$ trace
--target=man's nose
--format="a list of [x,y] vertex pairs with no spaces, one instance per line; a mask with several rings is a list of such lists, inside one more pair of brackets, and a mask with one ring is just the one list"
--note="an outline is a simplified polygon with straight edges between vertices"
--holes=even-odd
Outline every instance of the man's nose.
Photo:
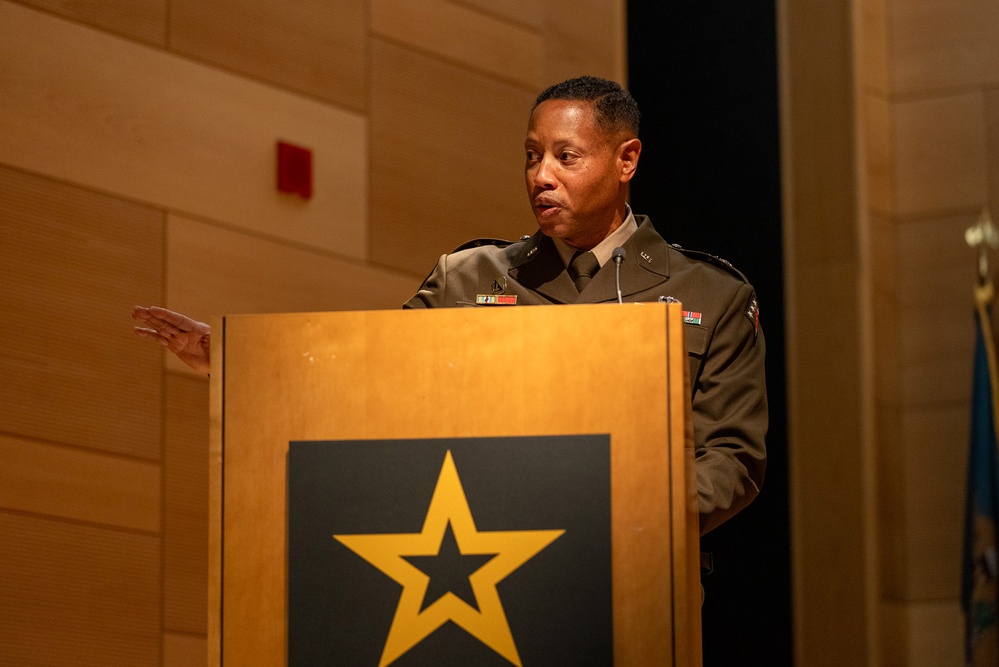
[[538,187],[545,189],[553,189],[557,186],[557,182],[554,176],[553,166],[551,163],[551,158],[546,156],[541,158],[534,170],[532,181]]

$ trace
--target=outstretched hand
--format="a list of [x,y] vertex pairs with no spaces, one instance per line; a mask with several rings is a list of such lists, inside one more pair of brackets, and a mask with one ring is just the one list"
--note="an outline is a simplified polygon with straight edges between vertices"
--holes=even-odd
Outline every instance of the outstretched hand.
[[178,313],[159,307],[135,306],[132,311],[132,318],[142,323],[134,327],[135,333],[141,337],[156,342],[170,350],[182,361],[193,369],[207,373],[210,369],[210,326]]

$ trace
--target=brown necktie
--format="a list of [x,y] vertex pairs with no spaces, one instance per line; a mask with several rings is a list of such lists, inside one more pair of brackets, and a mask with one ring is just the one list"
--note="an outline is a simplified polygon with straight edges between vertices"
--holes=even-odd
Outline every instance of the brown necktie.
[[593,276],[600,268],[599,263],[592,251],[585,252],[576,252],[572,258],[567,269],[567,273],[574,283],[578,292],[582,292]]

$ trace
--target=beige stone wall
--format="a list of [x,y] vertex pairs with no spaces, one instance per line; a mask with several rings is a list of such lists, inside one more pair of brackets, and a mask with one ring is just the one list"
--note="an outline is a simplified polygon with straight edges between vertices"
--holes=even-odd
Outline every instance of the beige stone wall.
[[869,272],[865,288],[871,296],[870,340],[875,381],[873,436],[877,451],[879,516],[884,528],[878,531],[880,650],[884,664],[962,665],[962,620],[959,599],[971,366],[974,336],[971,289],[976,277],[975,253],[964,242],[964,232],[986,208],[999,215],[999,3],[989,0],[959,0],[942,4],[928,0],[885,0],[862,4],[865,29],[858,36],[866,57],[857,69],[863,130],[861,176],[867,184],[860,210],[867,230]]
[[792,505],[795,583],[796,656],[802,665],[962,665],[963,655],[959,594],[973,338],[972,289],[976,276],[975,253],[965,245],[964,232],[987,206],[999,217],[999,5],[993,0],[858,0],[805,7],[780,2],[788,285]]
[[[624,2],[504,0],[300,0],[110,0],[100,3],[65,0],[0,0],[0,319],[0,665],[197,665],[205,662],[207,382],[132,336],[128,312],[135,303],[161,303],[205,319],[224,313],[395,308],[410,295],[440,253],[474,236],[515,236],[535,229],[521,184],[522,139],[530,103],[541,86],[585,72],[624,79]],[[315,194],[309,202],[275,191],[276,141],[306,145],[314,152]]]

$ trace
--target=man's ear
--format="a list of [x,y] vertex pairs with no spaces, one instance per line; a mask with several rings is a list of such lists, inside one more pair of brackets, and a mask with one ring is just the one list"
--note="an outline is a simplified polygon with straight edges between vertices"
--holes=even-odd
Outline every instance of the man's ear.
[[636,172],[642,146],[639,139],[634,138],[620,144],[618,148],[618,156],[620,171],[620,182],[626,182],[630,181]]

